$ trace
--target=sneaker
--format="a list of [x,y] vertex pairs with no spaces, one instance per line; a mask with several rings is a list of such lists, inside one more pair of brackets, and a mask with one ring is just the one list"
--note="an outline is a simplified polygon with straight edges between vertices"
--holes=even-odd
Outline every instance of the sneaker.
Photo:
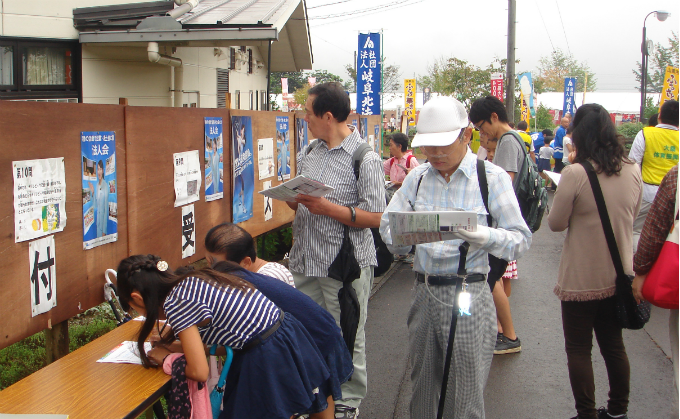
[[514,341],[501,334],[499,334],[495,347],[494,351],[494,355],[516,353],[521,351],[521,346],[520,339],[517,337]]
[[358,418],[359,413],[359,409],[339,404],[335,404],[335,419],[354,419]]
[[[598,410],[598,419],[610,419],[614,418],[613,416],[609,415],[606,408],[602,407],[601,406]],[[628,419],[627,413],[622,416],[619,416],[615,418],[617,419]]]

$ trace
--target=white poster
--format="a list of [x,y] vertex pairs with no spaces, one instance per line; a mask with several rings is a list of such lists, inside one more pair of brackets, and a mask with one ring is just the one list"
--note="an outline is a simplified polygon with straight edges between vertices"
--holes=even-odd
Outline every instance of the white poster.
[[65,201],[66,203],[64,158],[52,158],[39,160],[13,161],[15,226],[15,243],[31,240],[53,233],[63,231],[66,223]]
[[195,254],[195,218],[194,205],[193,204],[182,207],[182,258],[186,258]]
[[274,175],[274,167],[273,144],[273,138],[267,138],[263,139],[258,139],[258,156],[259,178],[261,180],[270,177]]
[[199,195],[201,184],[201,175],[199,155],[199,150],[185,152],[173,154],[174,164],[174,185],[176,197],[174,205],[176,207],[182,206],[199,200]]
[[55,254],[55,248],[54,235],[30,242],[29,249],[30,277],[32,318],[48,311],[57,306],[56,293],[56,277]]
[[[272,197],[264,196],[264,217],[265,221],[267,221],[273,218],[273,201]],[[271,188],[271,181],[265,181],[267,182],[263,182],[263,190],[266,190]]]

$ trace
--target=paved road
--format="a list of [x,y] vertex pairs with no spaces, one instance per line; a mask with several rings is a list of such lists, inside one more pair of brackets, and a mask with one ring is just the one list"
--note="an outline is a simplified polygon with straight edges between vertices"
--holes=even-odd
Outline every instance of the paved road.
[[[520,278],[514,282],[510,300],[516,328],[523,347],[522,353],[494,357],[489,379],[485,392],[486,418],[570,418],[576,414],[568,378],[561,322],[560,305],[552,290],[556,281],[556,274],[565,233],[553,233],[549,229],[546,223],[534,236],[531,249],[518,263]],[[369,381],[369,393],[361,407],[361,417],[367,419],[408,418],[408,403],[410,396],[410,372],[408,366],[406,317],[409,308],[413,279],[410,265],[394,265],[392,271],[377,280],[369,306],[369,318],[366,326]],[[631,367],[631,391],[629,413],[630,418],[671,418],[670,403],[673,386],[672,366],[669,359],[668,314],[666,310],[653,310],[651,320],[644,330],[623,332]],[[604,362],[594,341],[593,357],[596,380],[596,398],[598,406],[606,406],[608,387]]]

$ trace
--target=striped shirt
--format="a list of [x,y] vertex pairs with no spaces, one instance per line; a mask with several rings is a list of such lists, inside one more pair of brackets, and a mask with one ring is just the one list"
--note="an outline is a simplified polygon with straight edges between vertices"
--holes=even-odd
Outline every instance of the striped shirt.
[[247,293],[233,288],[216,286],[198,278],[189,277],[173,288],[166,298],[163,306],[168,322],[172,325],[174,333],[178,334],[182,331],[207,319],[211,320],[207,326],[198,327],[203,343],[209,345],[215,344],[229,346],[235,349],[240,349],[254,337],[266,330],[276,322],[280,316],[278,307],[257,290],[249,290]]
[[279,280],[295,288],[294,280],[291,273],[287,268],[280,264],[273,262],[268,262],[259,269],[257,273],[271,277]]
[[[487,215],[480,191],[476,168],[476,156],[469,150],[447,184],[441,174],[428,163],[413,169],[405,179],[401,188],[396,192],[381,219],[380,233],[384,241],[393,253],[406,254],[411,246],[403,247],[392,246],[388,216],[389,211],[414,211],[410,203],[414,201],[415,211],[439,211],[454,210],[475,211],[478,215],[477,224],[487,226]],[[503,169],[485,161],[485,166],[489,192],[489,205],[496,227],[491,229],[489,241],[481,248],[470,248],[466,263],[467,272],[487,274],[489,270],[487,252],[505,260],[517,260],[530,246],[532,237],[531,233],[522,217],[509,175]],[[458,272],[459,254],[458,248],[463,240],[450,240],[416,245],[414,270],[423,274],[440,275],[454,275]],[[422,181],[416,197],[417,181],[422,175]]]
[[[381,213],[385,210],[384,179],[381,159],[374,151],[367,152],[362,160],[359,178],[355,177],[353,167],[353,153],[363,141],[355,127],[348,126],[352,132],[339,146],[329,150],[325,141],[320,140],[317,146],[307,155],[307,147],[301,151],[296,173],[319,181],[335,189],[324,197],[331,202],[343,206],[352,206],[368,212]],[[309,276],[326,277],[329,267],[339,252],[344,235],[343,224],[327,216],[311,214],[305,206],[299,204],[293,224],[294,242],[290,254],[289,270]],[[355,250],[355,256],[361,268],[372,265],[377,266],[375,247],[370,229],[355,228],[349,227],[349,236]]]

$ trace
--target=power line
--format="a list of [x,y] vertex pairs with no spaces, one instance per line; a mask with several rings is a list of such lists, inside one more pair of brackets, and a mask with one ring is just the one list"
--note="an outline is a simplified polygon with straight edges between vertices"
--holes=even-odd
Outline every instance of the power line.
[[[367,10],[361,11],[361,16],[352,16],[344,19],[334,20],[336,21],[326,23],[326,22],[315,25],[310,25],[310,27],[317,27],[330,25],[338,23],[345,21],[354,19],[368,15],[384,11],[386,9],[390,11],[398,8],[405,7],[417,4],[422,2],[425,0],[418,0],[411,3],[401,4],[405,2],[390,5],[380,9],[376,10]],[[348,14],[343,14],[342,17],[346,16]]]
[[[350,15],[363,14],[381,10],[394,8],[405,3],[407,3],[412,0],[402,0],[396,2],[383,4],[381,5],[375,6],[361,10],[357,10],[349,12],[343,12],[322,16],[308,17],[309,20],[314,20],[329,19],[350,16]],[[421,0],[415,3],[423,1]],[[410,4],[415,4],[414,2]]]
[[306,8],[309,10],[317,8],[324,7],[328,6],[335,5],[348,2],[353,0],[341,0],[343,1],[339,1],[331,3],[324,4],[316,6],[308,7]]
[[567,36],[562,18],[561,13],[559,6],[558,1],[556,0],[556,4],[557,6],[558,12],[563,30],[563,31],[567,45],[569,54],[570,56],[572,55],[570,49]]
[[545,20],[543,17],[537,2],[535,2],[536,6],[542,21],[548,37],[551,44],[552,50],[553,51],[555,51],[555,49],[551,39],[550,34],[546,25]]

